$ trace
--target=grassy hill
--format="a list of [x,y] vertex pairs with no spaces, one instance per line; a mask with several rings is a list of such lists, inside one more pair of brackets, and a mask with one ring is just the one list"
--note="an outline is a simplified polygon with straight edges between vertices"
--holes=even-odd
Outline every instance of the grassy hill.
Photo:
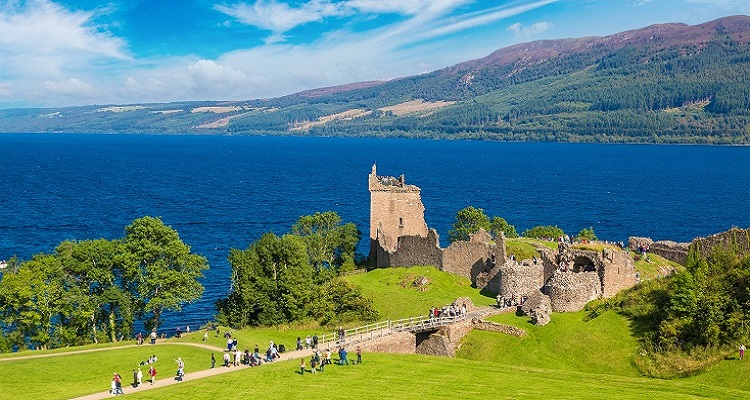
[[[298,361],[284,361],[143,392],[127,395],[135,399],[185,398],[214,400],[250,397],[260,399],[305,399],[318,396],[335,399],[454,399],[458,398],[557,399],[685,399],[704,398],[727,399],[750,398],[750,364],[729,357],[704,374],[685,379],[663,380],[640,377],[632,362],[639,348],[628,320],[612,311],[585,323],[583,313],[553,314],[551,323],[543,327],[533,326],[526,318],[508,314],[492,317],[492,321],[522,327],[528,334],[523,339],[492,332],[474,331],[466,336],[455,359],[415,355],[364,354],[364,364],[348,366],[330,365],[323,374],[298,375]],[[112,372],[117,371],[128,381],[139,361],[156,352],[160,359],[157,366],[160,379],[172,379],[175,367],[172,358],[183,357],[189,373],[208,368],[211,350],[175,344],[171,340],[157,346],[126,347],[80,354],[56,354],[69,349],[41,352],[26,352],[0,356],[0,399],[26,398],[45,392],[45,398],[60,399],[107,390]],[[444,304],[460,296],[469,296],[478,304],[489,304],[493,301],[470,286],[468,280],[428,267],[378,269],[346,278],[375,298],[375,304],[384,319],[423,314],[427,308]],[[309,324],[233,331],[243,348],[258,343],[263,348],[270,339],[292,346],[296,337],[314,333],[321,328]],[[187,334],[181,341],[225,347],[225,339],[211,330],[208,342],[202,342],[203,331]],[[422,292],[411,284],[416,278],[426,276],[430,282]],[[30,354],[55,354],[42,359],[17,359]],[[88,346],[84,349],[105,348],[109,346]]]
[[[421,315],[426,315],[430,308],[443,306],[450,303],[459,297],[469,297],[478,306],[494,304],[494,298],[482,295],[478,289],[472,288],[470,280],[453,274],[442,272],[433,267],[413,267],[409,268],[389,268],[377,269],[364,274],[350,276],[345,279],[360,286],[364,295],[372,299],[375,307],[380,313],[381,319],[395,319]],[[423,275],[430,282],[424,286],[415,286],[414,282]]]

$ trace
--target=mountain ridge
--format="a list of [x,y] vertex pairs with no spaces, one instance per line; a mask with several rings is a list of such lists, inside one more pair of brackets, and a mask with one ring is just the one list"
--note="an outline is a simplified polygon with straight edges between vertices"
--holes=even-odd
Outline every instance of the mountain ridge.
[[307,90],[277,98],[236,101],[183,102],[113,106],[88,106],[42,109],[20,109],[0,110],[0,132],[93,132],[118,133],[259,134],[296,135],[415,137],[461,139],[652,143],[705,143],[750,144],[750,16],[731,16],[693,26],[679,23],[658,24],[611,35],[536,41],[501,48],[484,57],[460,63],[431,72],[384,81],[367,81]]

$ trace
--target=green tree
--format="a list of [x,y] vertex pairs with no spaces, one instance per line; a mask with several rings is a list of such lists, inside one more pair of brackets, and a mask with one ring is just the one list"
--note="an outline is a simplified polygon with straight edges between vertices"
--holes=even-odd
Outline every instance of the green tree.
[[90,323],[89,331],[94,343],[98,341],[98,326],[104,326],[109,340],[113,342],[119,338],[132,336],[133,323],[137,313],[136,295],[136,270],[132,268],[128,271],[123,254],[124,248],[122,241],[99,239],[75,242],[66,240],[56,248],[56,253],[62,262],[65,273],[74,279],[76,285],[84,291],[89,300],[86,307],[80,308],[77,312],[86,315]]
[[204,289],[198,280],[203,276],[202,271],[209,268],[207,261],[203,256],[192,253],[190,247],[183,242],[176,231],[162,222],[160,218],[148,217],[141,217],[125,228],[126,234],[124,245],[129,269],[134,267],[137,283],[137,292],[144,311],[151,314],[147,322],[147,328],[154,329],[158,328],[164,310],[181,311],[183,304],[197,300],[202,294]]
[[313,269],[309,262],[304,242],[299,236],[291,235],[277,236],[272,233],[266,233],[260,239],[253,243],[245,250],[230,249],[229,261],[232,269],[232,289],[227,297],[217,303],[220,321],[238,327],[249,325],[270,325],[299,320],[305,317],[312,293],[313,281]]
[[561,236],[565,235],[564,231],[560,228],[556,226],[537,226],[523,232],[522,236],[527,238],[544,239],[549,239],[554,240]]
[[584,240],[591,241],[595,241],[597,240],[597,236],[595,234],[593,227],[588,227],[590,228],[583,228],[576,236],[579,240],[586,239]]
[[503,217],[493,216],[490,222],[490,232],[493,238],[497,238],[502,231],[506,238],[518,238],[518,234],[514,225],[509,224]]
[[322,213],[318,212],[312,215],[301,216],[292,227],[292,233],[302,238],[305,244],[309,259],[319,276],[324,280],[331,275],[324,272],[328,271],[332,273],[331,269],[339,269],[348,260],[353,260],[357,246],[361,237],[361,233],[352,222],[343,224],[341,218],[336,212],[327,211]]
[[471,235],[482,229],[489,232],[491,228],[489,217],[485,214],[483,209],[470,206],[458,211],[456,215],[452,230],[449,231],[449,241],[452,243],[458,241],[468,241]]
[[374,308],[372,300],[363,296],[359,287],[349,282],[339,278],[336,278],[324,283],[317,288],[311,306],[310,313],[312,317],[319,321],[321,325],[338,325],[345,323],[356,321],[373,322],[377,320],[379,316],[378,311]]
[[55,324],[63,315],[65,311],[70,311],[73,305],[67,303],[66,286],[71,289],[72,285],[66,284],[61,264],[58,259],[51,255],[45,254],[38,254],[28,261],[21,263],[18,267],[3,273],[0,283],[0,310],[4,324],[12,330],[18,332],[27,340],[29,345],[37,349],[46,349],[52,346],[54,342],[53,337]]

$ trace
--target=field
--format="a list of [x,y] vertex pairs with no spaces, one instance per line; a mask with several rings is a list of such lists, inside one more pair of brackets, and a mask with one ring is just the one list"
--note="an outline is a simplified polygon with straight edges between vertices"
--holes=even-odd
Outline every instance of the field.
[[[251,397],[257,399],[305,399],[318,396],[335,399],[491,399],[684,399],[705,398],[728,399],[750,398],[750,362],[742,362],[731,356],[704,374],[685,379],[663,380],[641,377],[632,363],[640,348],[631,331],[630,321],[612,311],[587,322],[583,321],[584,313],[553,313],[551,323],[543,327],[533,326],[526,318],[508,314],[491,317],[491,321],[517,326],[528,332],[524,338],[483,331],[472,331],[463,340],[455,358],[408,355],[365,353],[363,364],[348,366],[330,365],[324,373],[299,375],[299,360],[284,361],[183,382],[179,384],[128,394],[129,398],[140,399],[184,398],[213,400]],[[31,351],[0,356],[0,399],[27,398],[43,392],[48,399],[61,399],[107,391],[113,371],[120,372],[126,384],[132,380],[132,370],[151,354],[158,354],[158,379],[172,379],[176,365],[173,359],[183,357],[188,374],[210,368],[210,353],[214,352],[219,364],[226,341],[223,335],[227,328],[220,327],[220,334],[209,330],[208,341],[202,341],[204,331],[195,331],[178,340],[170,339],[155,346],[101,345],[40,352]],[[383,319],[417,315],[431,306],[439,306],[461,296],[469,296],[478,304],[491,304],[493,299],[483,296],[464,279],[429,267],[376,270],[346,278],[361,285],[364,292],[373,297]],[[251,348],[256,342],[263,350],[271,339],[293,349],[296,337],[323,333],[322,329],[310,323],[297,326],[245,329],[231,332],[238,338],[240,348]],[[419,276],[426,276],[430,282],[422,292],[410,284]],[[213,346],[216,350],[185,345],[185,343]],[[24,359],[18,357],[47,354],[51,357]],[[84,349],[91,352],[75,354],[63,352]]]

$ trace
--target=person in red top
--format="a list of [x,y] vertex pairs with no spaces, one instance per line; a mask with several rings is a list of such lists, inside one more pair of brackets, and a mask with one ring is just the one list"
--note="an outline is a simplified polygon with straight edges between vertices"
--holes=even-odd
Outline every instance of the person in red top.
[[151,384],[153,385],[155,381],[155,377],[157,373],[157,372],[153,365],[151,365],[149,369],[149,375],[151,378]]

